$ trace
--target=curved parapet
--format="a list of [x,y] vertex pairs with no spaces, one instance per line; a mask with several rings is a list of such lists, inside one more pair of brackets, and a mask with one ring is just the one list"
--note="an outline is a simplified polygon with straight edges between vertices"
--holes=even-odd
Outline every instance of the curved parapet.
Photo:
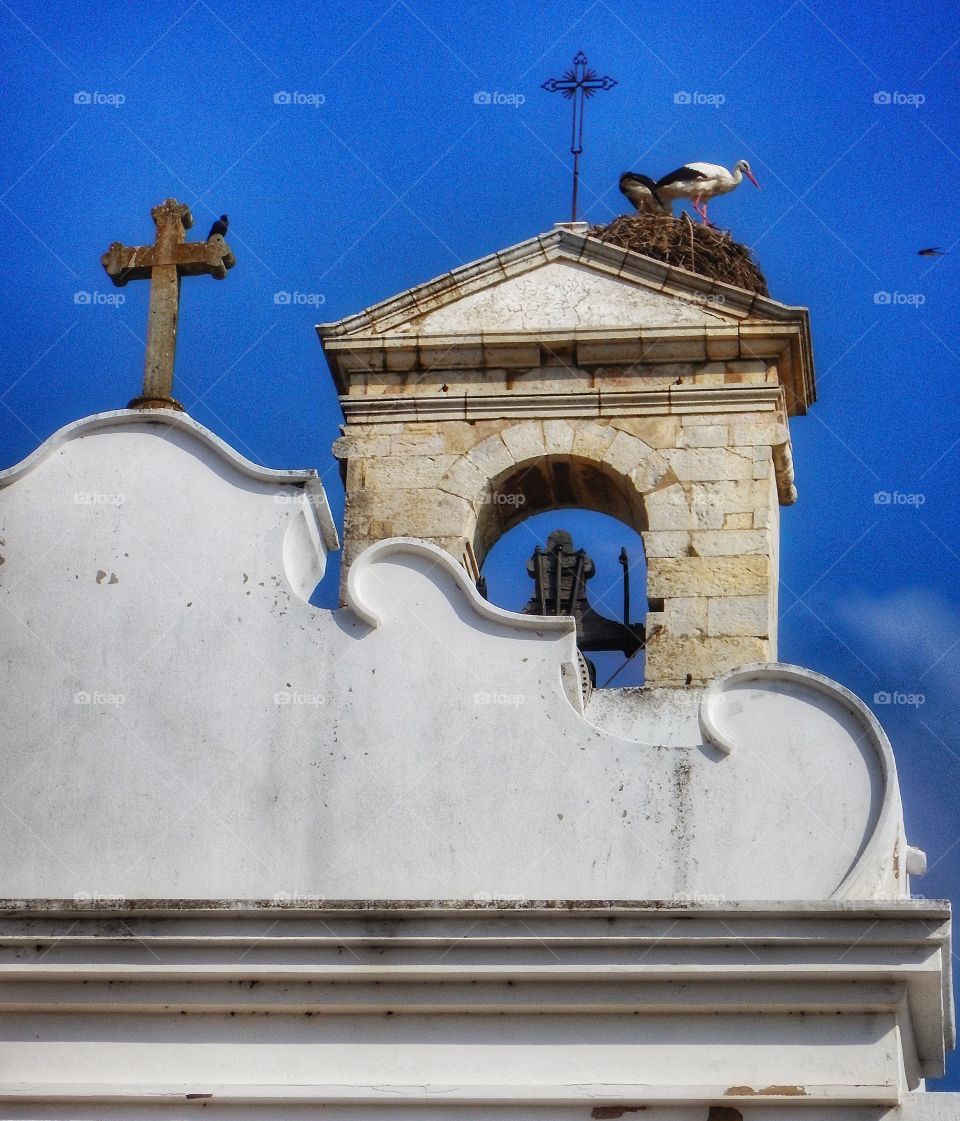
[[[324,574],[327,554],[339,547],[338,535],[317,470],[274,470],[252,462],[187,414],[171,409],[123,409],[94,414],[65,425],[20,462],[0,472],[0,490],[12,487],[4,502],[12,525],[16,524],[18,507],[24,506],[24,531],[29,534],[30,509],[40,493],[51,516],[66,522],[84,506],[99,517],[112,507],[124,507],[125,522],[132,523],[141,515],[175,536],[211,535],[214,528],[204,510],[220,502],[216,481],[232,483],[225,492],[243,502],[243,495],[271,498],[283,529],[281,552],[283,569],[293,592],[307,601]],[[15,487],[30,480],[35,488],[29,496]],[[163,552],[153,559],[163,565]],[[154,500],[164,504],[148,510]],[[116,438],[124,437],[122,449]]]
[[[776,739],[798,752],[822,752],[822,772],[796,790],[798,800],[809,803],[824,802],[822,830],[837,833],[838,843],[857,846],[850,867],[830,897],[840,899],[908,898],[907,871],[922,872],[926,866],[923,854],[907,845],[895,761],[888,739],[866,704],[843,686],[819,674],[797,666],[776,663],[745,666],[718,679],[705,691],[698,713],[704,740],[729,756],[741,747],[759,750]],[[825,811],[839,789],[838,814]]]
[[312,472],[271,472],[239,457],[187,417],[122,411],[78,422],[0,479],[4,538],[0,601],[10,620],[0,652],[8,730],[0,770],[0,895],[73,895],[78,892],[151,898],[269,898],[278,893],[346,899],[626,899],[696,906],[735,901],[903,898],[908,860],[890,748],[869,715],[839,687],[789,667],[761,666],[722,678],[706,693],[697,687],[580,692],[572,621],[505,612],[481,598],[461,566],[441,547],[406,537],[382,540],[354,558],[343,611],[315,610],[303,599],[332,535]]

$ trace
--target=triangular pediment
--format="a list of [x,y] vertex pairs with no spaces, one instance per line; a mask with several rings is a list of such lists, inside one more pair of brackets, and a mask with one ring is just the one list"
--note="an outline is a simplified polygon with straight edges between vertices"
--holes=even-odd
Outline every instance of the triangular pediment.
[[579,366],[665,361],[704,361],[720,358],[768,359],[777,363],[782,381],[789,386],[790,411],[802,410],[815,398],[807,309],[793,307],[592,237],[586,224],[569,224],[469,264],[338,321],[318,325],[317,331],[340,394],[347,393],[350,378],[447,368],[530,369],[563,353]]
[[695,274],[605,242],[561,226],[554,231],[462,267],[337,322],[318,326],[321,340],[391,336],[439,336],[511,333],[724,326],[748,320],[795,320],[803,312],[754,293]]
[[560,258],[462,296],[395,327],[397,334],[435,334],[478,333],[486,331],[543,331],[660,326],[705,326],[729,323],[731,318],[709,303],[709,296],[694,300],[691,294],[668,294],[651,288],[641,282],[607,275],[583,263]]

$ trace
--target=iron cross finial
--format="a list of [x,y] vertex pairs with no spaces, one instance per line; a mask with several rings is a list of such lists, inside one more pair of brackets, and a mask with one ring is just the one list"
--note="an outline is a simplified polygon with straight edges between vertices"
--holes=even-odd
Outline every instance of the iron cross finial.
[[574,158],[573,171],[572,212],[571,222],[577,221],[577,202],[579,179],[579,158],[583,148],[583,122],[585,101],[599,90],[611,90],[618,82],[609,76],[599,77],[593,69],[588,68],[588,61],[584,52],[578,51],[573,61],[573,66],[560,78],[550,78],[541,87],[548,92],[561,92],[565,99],[572,100],[572,126],[570,151]]

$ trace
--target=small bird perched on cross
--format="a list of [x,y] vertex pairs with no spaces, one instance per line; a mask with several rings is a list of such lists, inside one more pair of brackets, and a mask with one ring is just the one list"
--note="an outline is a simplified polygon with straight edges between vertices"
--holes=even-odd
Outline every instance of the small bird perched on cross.
[[208,234],[207,240],[215,236],[225,236],[227,232],[229,221],[227,214],[222,214],[213,224]]

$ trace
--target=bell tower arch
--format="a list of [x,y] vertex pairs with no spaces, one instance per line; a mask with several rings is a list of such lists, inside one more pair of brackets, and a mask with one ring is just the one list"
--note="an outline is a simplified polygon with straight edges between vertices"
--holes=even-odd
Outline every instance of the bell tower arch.
[[431,541],[455,556],[475,580],[488,550],[504,532],[533,512],[575,506],[613,515],[642,534],[648,567],[646,680],[648,685],[701,684],[741,665],[776,659],[779,506],[796,501],[787,416],[804,412],[815,396],[807,312],[600,241],[581,224],[565,226],[469,265],[344,320],[317,328],[340,395],[346,423],[335,447],[346,481],[343,574],[361,550],[384,537],[409,536]]

